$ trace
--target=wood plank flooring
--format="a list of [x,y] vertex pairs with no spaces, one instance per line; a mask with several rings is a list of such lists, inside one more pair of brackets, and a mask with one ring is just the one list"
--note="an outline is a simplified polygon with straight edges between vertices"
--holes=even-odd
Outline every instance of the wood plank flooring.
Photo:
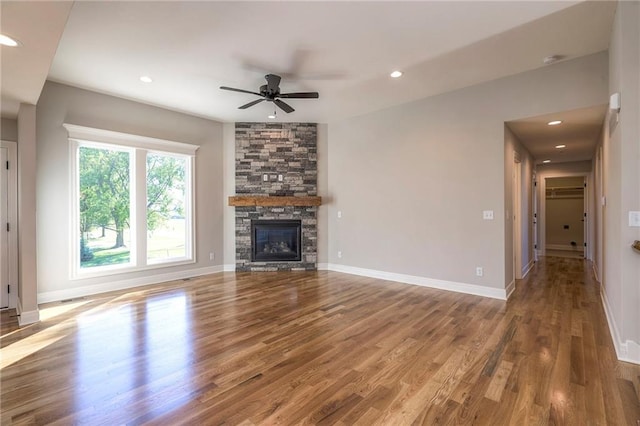
[[640,366],[617,362],[589,262],[578,259],[543,257],[508,302],[331,272],[257,273],[225,273],[41,306],[42,322],[19,329],[8,311],[1,314],[0,402],[1,424],[176,425],[336,424],[341,425],[473,425],[637,425],[640,418]]

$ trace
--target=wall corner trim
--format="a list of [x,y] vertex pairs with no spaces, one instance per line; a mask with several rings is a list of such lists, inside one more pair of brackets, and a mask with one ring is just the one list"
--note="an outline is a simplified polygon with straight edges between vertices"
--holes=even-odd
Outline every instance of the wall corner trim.
[[526,278],[526,277],[531,270],[532,270],[535,265],[535,261],[533,260],[531,260],[523,269],[521,276],[522,276],[522,279]]
[[27,311],[23,311],[21,300],[18,297],[17,305],[16,309],[18,314],[18,323],[20,327],[31,324],[36,323],[40,321],[39,314],[38,310]]
[[507,292],[503,289],[486,287],[473,284],[461,283],[430,278],[368,269],[329,263],[330,264],[318,264],[318,269],[323,271],[325,265],[327,270],[385,280],[449,291],[503,300],[507,300]]
[[33,310],[35,311],[29,311],[21,313],[18,317],[18,323],[20,327],[31,324],[36,323],[40,321],[39,315],[39,311],[37,310]]
[[515,279],[508,284],[505,290],[506,294],[506,298],[508,301],[508,298],[512,295],[516,288],[516,283]]

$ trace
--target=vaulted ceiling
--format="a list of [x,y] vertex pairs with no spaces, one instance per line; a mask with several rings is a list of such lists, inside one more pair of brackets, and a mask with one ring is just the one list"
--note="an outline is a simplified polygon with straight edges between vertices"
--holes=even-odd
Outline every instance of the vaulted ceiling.
[[[252,95],[218,90],[222,84],[257,92],[267,72],[283,75],[282,92],[318,90],[320,100],[290,100],[296,111],[290,115],[278,110],[278,120],[327,122],[361,114],[544,66],[541,59],[554,53],[569,59],[608,49],[615,2],[500,1],[436,2],[135,2],[2,2],[1,29],[21,41],[20,48],[2,47],[2,116],[16,116],[18,102],[34,103],[45,79],[222,121],[264,121],[275,107],[267,101],[245,111],[236,108],[257,98]],[[392,80],[388,74],[398,68],[405,76]],[[145,84],[138,79],[143,75],[151,76],[153,83]]]

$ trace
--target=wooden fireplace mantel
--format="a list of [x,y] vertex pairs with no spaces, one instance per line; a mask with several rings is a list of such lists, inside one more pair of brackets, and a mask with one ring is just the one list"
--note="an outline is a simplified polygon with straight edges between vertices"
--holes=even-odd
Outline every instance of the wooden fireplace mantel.
[[284,206],[304,207],[309,206],[321,206],[321,196],[229,196],[229,206],[243,207],[252,206],[265,206],[269,207]]

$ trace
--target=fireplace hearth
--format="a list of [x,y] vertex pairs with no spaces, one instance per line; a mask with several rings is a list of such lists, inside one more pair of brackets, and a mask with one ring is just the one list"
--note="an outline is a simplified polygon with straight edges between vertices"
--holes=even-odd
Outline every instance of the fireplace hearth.
[[278,262],[289,261],[296,262],[301,261],[301,248],[302,224],[300,220],[253,220],[251,224],[251,262]]

